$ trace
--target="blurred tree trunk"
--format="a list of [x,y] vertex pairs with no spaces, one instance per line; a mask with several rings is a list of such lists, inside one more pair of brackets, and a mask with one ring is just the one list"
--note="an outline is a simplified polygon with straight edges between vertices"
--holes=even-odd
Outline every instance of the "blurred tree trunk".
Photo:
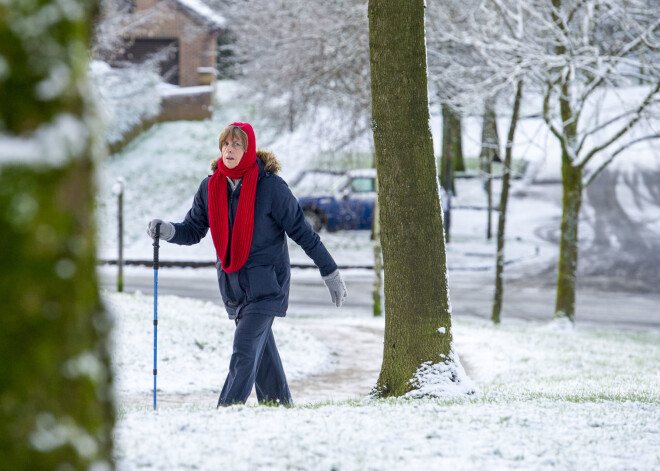
[[[456,171],[464,171],[465,167],[462,149],[462,136],[460,116],[447,105],[442,104],[443,130],[442,150],[440,180],[443,187],[447,192],[451,191],[455,195],[456,193],[454,184]],[[450,167],[451,169],[449,180],[447,174]]]
[[453,111],[451,114],[451,142],[452,152],[454,156],[454,170],[463,172],[466,170],[462,147],[462,123],[461,116]]
[[522,82],[520,79],[517,84],[510,125],[508,131],[503,169],[501,194],[500,199],[498,228],[497,237],[496,270],[494,300],[491,319],[496,324],[501,321],[501,313],[503,297],[503,280],[502,276],[504,267],[504,250],[506,218],[510,185],[512,158],[512,148],[519,116],[520,105],[522,100]]
[[[383,269],[382,256],[382,248],[381,244],[379,208],[378,199],[376,199],[374,207],[372,233],[374,256],[374,283],[372,291],[373,307],[373,313],[376,317],[382,315],[382,305],[381,292],[383,285],[383,278],[382,273]],[[378,179],[376,178],[375,183],[376,187],[376,191],[378,194]]]
[[487,197],[487,220],[486,237],[489,241],[492,236],[492,213],[493,209],[492,186],[492,162],[497,159],[499,151],[499,139],[496,122],[496,118],[493,100],[488,98],[485,103],[482,128],[480,162],[480,169],[484,177],[484,184]]
[[[97,2],[73,0],[65,8],[54,2],[5,2],[0,5],[0,57],[6,66],[0,75],[0,226],[3,235],[0,253],[0,295],[2,310],[0,379],[0,459],[3,469],[112,469],[112,430],[114,419],[107,340],[110,322],[99,301],[96,282],[93,216],[94,202],[92,147],[97,138],[91,124],[93,112],[86,94],[88,89],[85,79],[90,24]],[[47,22],[36,20],[51,6]]]
[[379,183],[381,234],[385,276],[385,295],[386,317],[383,363],[376,390],[379,396],[400,396],[415,388],[411,381],[423,364],[446,362],[451,349],[451,323],[441,209],[431,135],[429,125],[424,27],[424,0],[410,0],[403,9],[401,2],[396,0],[369,0],[371,80],[373,117],[372,121]]

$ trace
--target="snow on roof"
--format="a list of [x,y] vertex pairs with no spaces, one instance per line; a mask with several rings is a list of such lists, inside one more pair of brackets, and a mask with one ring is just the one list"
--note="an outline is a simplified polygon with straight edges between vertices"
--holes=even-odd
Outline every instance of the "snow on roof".
[[173,0],[173,2],[187,12],[193,15],[196,19],[200,20],[212,29],[214,30],[223,29],[226,27],[226,19],[220,15],[216,13],[207,5],[201,0]]

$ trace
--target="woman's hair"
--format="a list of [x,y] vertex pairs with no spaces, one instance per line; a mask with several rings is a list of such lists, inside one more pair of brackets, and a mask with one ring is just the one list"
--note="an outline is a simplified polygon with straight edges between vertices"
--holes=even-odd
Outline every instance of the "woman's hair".
[[244,150],[247,150],[248,142],[248,136],[239,126],[235,125],[229,125],[225,128],[224,128],[219,137],[219,148],[222,153],[222,143],[228,140],[229,137],[234,138],[238,138],[241,140]]

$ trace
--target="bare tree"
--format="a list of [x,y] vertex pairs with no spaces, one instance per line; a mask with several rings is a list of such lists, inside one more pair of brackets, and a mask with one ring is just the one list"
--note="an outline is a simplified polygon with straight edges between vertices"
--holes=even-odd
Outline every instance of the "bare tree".
[[[428,3],[427,21],[429,60],[429,79],[442,106],[443,114],[443,153],[441,167],[441,180],[446,189],[449,184],[447,175],[453,170],[459,170],[461,165],[447,164],[447,157],[462,156],[460,146],[460,120],[456,120],[457,116],[472,114],[483,114],[482,150],[480,157],[480,168],[488,200],[486,228],[486,238],[491,237],[492,194],[492,157],[499,154],[495,109],[499,100],[505,100],[512,92],[515,77],[514,56],[506,52],[500,52],[494,47],[506,26],[493,7],[480,0],[455,0],[445,1],[433,0]],[[448,232],[451,215],[448,210],[445,219],[445,227]],[[454,192],[454,184],[452,179],[450,189]],[[499,55],[499,60],[495,60],[494,55]]]
[[505,232],[506,221],[512,164],[512,151],[515,133],[519,118],[519,113],[522,99],[523,89],[523,83],[520,79],[516,87],[516,92],[513,107],[506,143],[505,157],[503,165],[502,188],[500,198],[496,256],[494,301],[492,310],[491,319],[495,324],[500,323],[503,298],[503,280],[504,258]]
[[[561,233],[555,317],[574,320],[576,280],[578,260],[578,221],[584,188],[615,158],[637,143],[645,140],[659,138],[660,133],[646,123],[652,112],[656,112],[660,94],[660,65],[658,33],[660,26],[660,3],[643,0],[595,0],[585,1],[553,0],[544,2],[529,15],[546,31],[545,36],[549,41],[543,78],[543,116],[548,127],[560,143],[563,193]],[[647,84],[638,99],[618,91],[623,87],[629,87],[641,80]],[[605,107],[608,102],[616,106]]]
[[[246,95],[260,97],[261,112],[267,112],[270,127],[275,125],[278,131],[295,129],[298,124],[319,113],[326,113],[328,120],[336,119],[344,123],[342,135],[330,136],[327,128],[320,130],[324,138],[335,140],[337,149],[369,130],[370,109],[368,35],[366,0],[341,0],[329,2],[323,0],[289,1],[253,0],[242,4],[240,8],[230,5],[221,11],[229,20],[231,30],[236,39],[232,47],[235,74],[246,87]],[[216,0],[215,4],[225,4],[224,0]],[[261,21],[253,21],[257,13]]]
[[133,3],[129,0],[100,0],[99,5],[99,13],[95,18],[91,49],[92,57],[111,63],[124,54],[125,50],[130,44],[131,33],[136,29],[163,20],[163,13],[167,8],[166,2],[156,2],[152,7],[135,12]]

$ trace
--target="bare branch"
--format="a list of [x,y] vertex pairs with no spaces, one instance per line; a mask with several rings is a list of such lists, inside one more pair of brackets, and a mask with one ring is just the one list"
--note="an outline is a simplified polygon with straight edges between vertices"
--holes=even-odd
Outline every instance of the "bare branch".
[[621,146],[606,160],[600,165],[591,173],[586,181],[582,186],[587,187],[618,155],[633,145],[641,142],[656,139],[660,139],[660,133],[645,136],[632,140]]
[[648,94],[643,101],[635,111],[632,118],[621,128],[617,132],[604,142],[596,146],[586,154],[579,166],[583,168],[597,153],[616,142],[633,128],[638,121],[642,118],[642,113],[651,102],[655,96],[660,90],[660,79],[656,85]]

